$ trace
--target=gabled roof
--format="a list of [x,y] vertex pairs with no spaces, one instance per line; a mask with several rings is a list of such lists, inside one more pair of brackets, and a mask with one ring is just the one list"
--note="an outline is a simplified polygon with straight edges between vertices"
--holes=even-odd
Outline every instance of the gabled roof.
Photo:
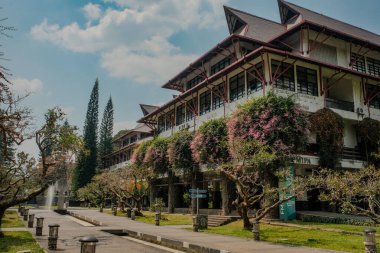
[[[374,33],[344,22],[335,19],[316,12],[312,11],[291,3],[287,2],[283,0],[278,0],[280,10],[281,18],[282,23],[285,24],[296,15],[300,15],[303,21],[309,22],[332,29],[339,32],[371,43],[380,46],[380,35]],[[286,13],[282,12],[282,8],[287,8],[288,12]]]
[[230,7],[224,6],[225,13],[230,34],[236,33],[259,41],[266,42],[275,37],[285,32],[286,30],[286,26],[282,24],[263,18],[241,11]]
[[142,111],[144,116],[151,113],[152,112],[158,109],[160,107],[156,106],[143,104],[140,104],[140,107]]

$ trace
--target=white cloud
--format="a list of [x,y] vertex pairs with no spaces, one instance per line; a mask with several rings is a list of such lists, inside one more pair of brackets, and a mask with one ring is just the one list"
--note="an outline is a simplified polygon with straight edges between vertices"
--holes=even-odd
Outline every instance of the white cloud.
[[102,15],[102,11],[99,5],[97,4],[89,3],[83,7],[82,10],[86,18],[90,21],[98,20],[101,16]]
[[10,80],[12,84],[11,86],[12,90],[13,90],[17,93],[21,94],[26,93],[36,93],[40,92],[43,88],[43,82],[39,79],[33,79],[29,80],[24,78],[18,78]]
[[[229,0],[193,0],[189,1],[167,0],[103,0],[107,2],[115,2],[120,8],[109,8],[103,12],[97,4],[87,4],[83,9],[85,15],[89,21],[85,27],[75,22],[62,27],[56,24],[50,24],[47,19],[31,28],[32,37],[38,40],[46,41],[75,52],[100,54],[101,66],[107,70],[112,76],[125,77],[140,83],[161,83],[174,75],[183,67],[197,56],[182,53],[180,49],[170,42],[171,36],[189,28],[217,27],[224,22],[222,5]],[[97,20],[96,24],[91,24],[91,20]]]

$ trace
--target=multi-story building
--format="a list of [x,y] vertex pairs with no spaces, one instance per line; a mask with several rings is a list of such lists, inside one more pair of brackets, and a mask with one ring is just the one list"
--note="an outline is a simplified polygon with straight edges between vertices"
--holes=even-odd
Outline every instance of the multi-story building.
[[[121,168],[129,164],[132,154],[133,150],[137,144],[143,140],[147,140],[151,138],[153,134],[152,129],[143,123],[138,123],[136,127],[130,130],[125,131],[124,133],[113,140],[114,151],[110,154],[109,154],[102,158],[105,160],[107,169],[116,169]],[[147,115],[155,110],[159,107],[148,105],[140,104],[140,107],[143,113],[143,115]]]
[[[281,22],[279,23],[228,7],[224,7],[227,24],[230,35],[216,45],[162,86],[181,93],[165,104],[145,115],[139,122],[148,125],[157,135],[168,136],[182,129],[196,130],[202,123],[212,118],[225,117],[235,110],[236,106],[253,97],[262,96],[271,91],[284,96],[293,96],[305,111],[312,113],[325,107],[330,108],[344,118],[344,150],[340,163],[340,168],[363,168],[364,162],[359,151],[355,125],[366,116],[380,121],[380,35],[365,30],[287,2],[283,0],[278,0]],[[306,174],[318,165],[318,156],[311,149],[296,162],[296,174]],[[208,176],[205,171],[204,186],[214,193],[210,204],[215,208],[220,208],[219,179],[212,174]],[[311,145],[316,138],[310,136]]]

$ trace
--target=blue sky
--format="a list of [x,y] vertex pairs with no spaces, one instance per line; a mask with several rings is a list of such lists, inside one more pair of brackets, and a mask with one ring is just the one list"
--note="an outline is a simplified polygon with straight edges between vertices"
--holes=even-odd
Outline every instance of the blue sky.
[[[2,49],[10,60],[1,63],[11,70],[14,89],[20,92],[29,91],[33,93],[26,102],[32,109],[36,118],[36,125],[40,124],[44,112],[50,107],[61,106],[67,113],[70,122],[82,129],[87,105],[91,89],[96,78],[100,80],[100,120],[109,95],[113,99],[115,111],[115,133],[120,129],[133,127],[135,121],[142,116],[138,103],[161,104],[169,100],[175,92],[161,88],[162,84],[173,76],[199,56],[227,36],[228,32],[223,10],[223,4],[279,22],[277,0],[98,0],[94,1],[76,0],[1,0],[1,17],[9,18],[3,24],[12,25],[18,30],[11,33],[12,38],[1,37]],[[379,17],[380,4],[379,0],[289,0],[291,2],[380,34]],[[28,144],[25,149],[33,153],[33,144]]]

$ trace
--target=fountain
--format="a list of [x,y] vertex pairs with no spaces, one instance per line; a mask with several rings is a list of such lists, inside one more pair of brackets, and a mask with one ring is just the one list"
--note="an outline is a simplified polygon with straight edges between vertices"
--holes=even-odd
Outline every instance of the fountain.
[[47,191],[47,193],[45,199],[45,204],[46,208],[50,210],[52,206],[53,200],[55,196],[55,184],[51,184],[53,185],[50,185]]

